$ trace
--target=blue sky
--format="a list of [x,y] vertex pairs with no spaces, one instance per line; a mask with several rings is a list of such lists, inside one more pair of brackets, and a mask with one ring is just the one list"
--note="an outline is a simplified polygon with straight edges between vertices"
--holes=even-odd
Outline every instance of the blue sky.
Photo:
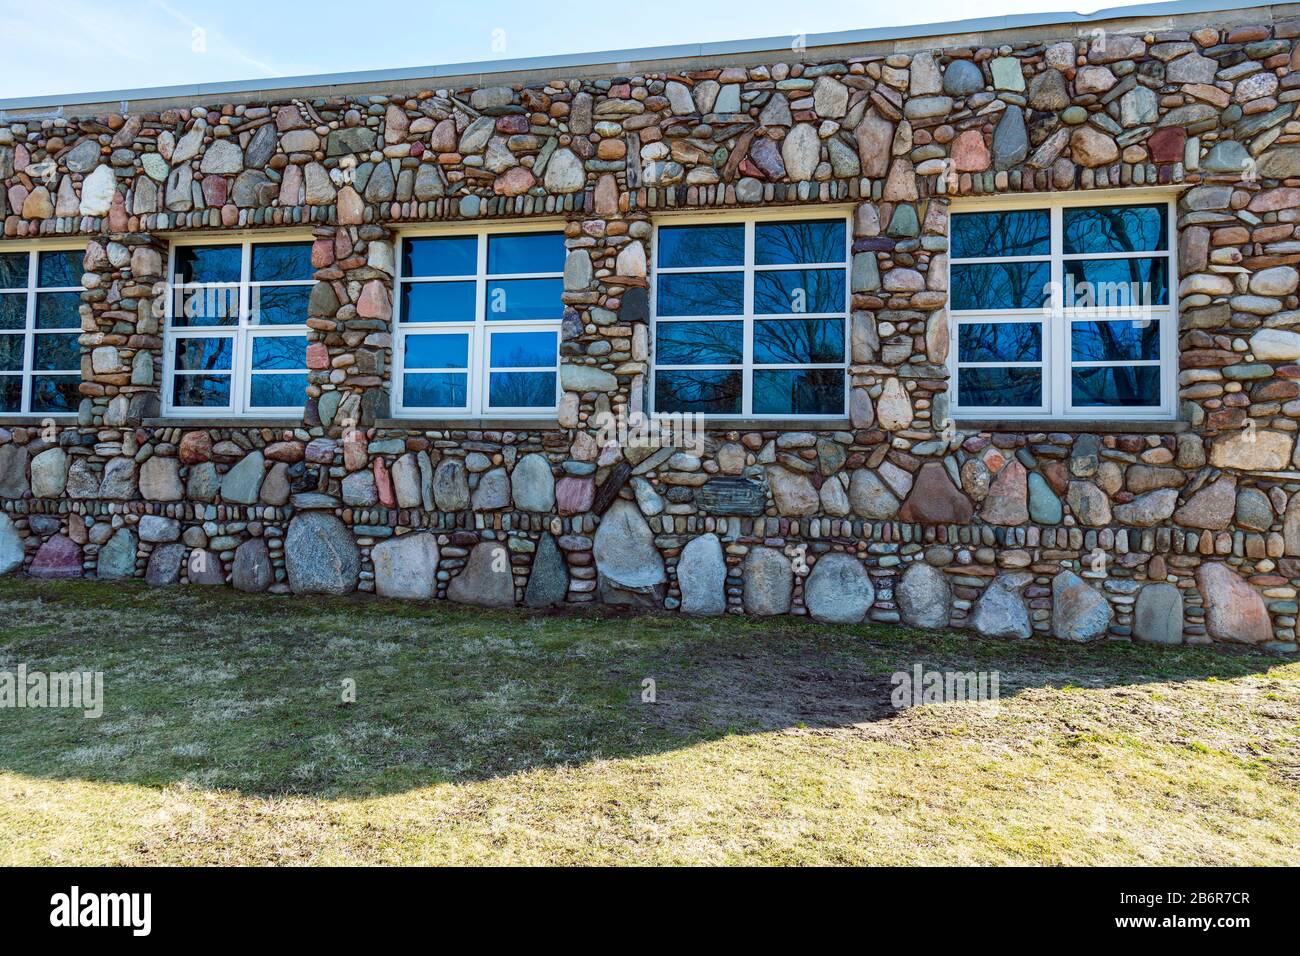
[[[424,65],[546,55],[631,47],[823,32],[1034,11],[1091,10],[1125,3],[1060,0],[922,0],[912,3],[817,0],[792,5],[786,0],[744,0],[743,4],[671,0],[623,5],[636,19],[608,15],[609,6],[571,2],[549,5],[537,0],[474,0],[470,2],[374,0],[276,2],[272,0],[224,0],[218,4],[173,0],[0,0],[0,20],[5,38],[0,98]],[[550,6],[561,14],[539,18],[534,12]]]

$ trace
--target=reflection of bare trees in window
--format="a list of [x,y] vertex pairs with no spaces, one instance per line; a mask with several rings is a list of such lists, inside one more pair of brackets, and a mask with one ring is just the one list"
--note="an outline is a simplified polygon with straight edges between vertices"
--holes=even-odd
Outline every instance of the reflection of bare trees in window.
[[758,370],[754,372],[754,393],[753,410],[757,414],[843,414],[843,371],[838,369],[810,369],[806,370]]
[[1019,309],[1040,307],[1046,299],[1046,287],[1049,281],[1050,269],[1048,263],[991,263],[952,266],[952,307],[961,310],[992,309]]
[[661,247],[660,262],[661,266],[695,266],[738,265],[743,262],[744,248],[744,227],[739,225],[729,226],[695,226],[662,228],[659,233]]
[[740,370],[732,371],[674,371],[657,373],[656,408],[660,411],[683,411],[724,414],[741,412],[742,376]]
[[959,360],[965,362],[1038,361],[1041,357],[1041,326],[1037,323],[961,323],[959,335]]
[[742,310],[743,276],[739,273],[684,273],[663,275],[659,278],[657,312],[664,316],[681,316],[739,314]]
[[743,328],[740,322],[704,321],[663,323],[658,326],[658,341],[657,346],[658,362],[663,365],[719,365],[740,364],[742,360],[741,352],[743,337]]
[[755,323],[754,340],[754,362],[760,364],[807,364],[840,362],[843,358],[843,325],[841,320],[812,319],[784,320],[761,320]]
[[296,243],[283,245],[258,245],[253,247],[252,280],[259,282],[284,282],[309,279],[313,276],[310,258],[311,254],[311,243]]
[[961,258],[1004,257],[1038,255],[1047,255],[1050,250],[1050,218],[1046,210],[1027,210],[1023,211],[957,214],[952,217],[954,257]]
[[757,264],[782,264],[843,262],[845,257],[845,226],[841,220],[800,222],[758,223],[755,230],[755,260]]
[[755,314],[822,313],[842,312],[845,306],[844,287],[844,269],[760,271],[755,273],[754,298],[754,310]]
[[1065,253],[1155,251],[1163,248],[1166,231],[1167,207],[1157,206],[1128,206],[1069,209],[1064,210]]
[[1073,400],[1076,405],[1105,405],[1134,406],[1159,404],[1159,368],[1155,366],[1139,366],[1135,367],[1113,367],[1076,369],[1074,373]]
[[501,408],[551,406],[555,401],[555,374],[551,372],[512,372],[510,373],[491,373],[490,380],[491,406]]

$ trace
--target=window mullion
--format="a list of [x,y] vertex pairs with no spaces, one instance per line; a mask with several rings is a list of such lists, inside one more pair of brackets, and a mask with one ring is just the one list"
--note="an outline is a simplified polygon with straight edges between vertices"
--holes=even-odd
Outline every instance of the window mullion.
[[753,364],[754,323],[755,249],[755,221],[751,218],[745,225],[744,254],[743,263],[744,269],[743,294],[742,371],[742,416],[752,417],[754,379]]
[[1050,300],[1045,335],[1051,335],[1048,341],[1050,361],[1044,363],[1045,393],[1049,400],[1048,413],[1054,416],[1063,416],[1068,404],[1066,400],[1069,376],[1068,356],[1069,320],[1065,318],[1063,310],[1057,307],[1057,301],[1063,302],[1064,292],[1063,237],[1063,208],[1058,204],[1050,208],[1051,275],[1052,288],[1058,291]]
[[470,368],[467,395],[470,400],[469,414],[478,416],[485,414],[488,406],[487,371],[488,360],[487,349],[486,313],[487,261],[488,233],[481,230],[477,237],[476,254],[477,258],[476,277],[475,327],[471,342],[472,353],[469,359]]

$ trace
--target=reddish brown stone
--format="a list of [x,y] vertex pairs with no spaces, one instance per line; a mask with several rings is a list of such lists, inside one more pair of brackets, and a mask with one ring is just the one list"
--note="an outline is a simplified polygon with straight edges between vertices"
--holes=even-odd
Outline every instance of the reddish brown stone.
[[1147,144],[1153,162],[1158,164],[1182,162],[1186,139],[1186,130],[1180,127],[1167,127],[1157,131],[1148,139]]
[[942,463],[931,461],[921,467],[910,493],[899,510],[899,518],[904,521],[925,524],[962,524],[970,521],[974,511],[971,501],[955,487]]
[[191,465],[209,461],[212,453],[212,440],[207,431],[193,431],[185,434],[180,441],[178,449],[178,458],[184,464]]

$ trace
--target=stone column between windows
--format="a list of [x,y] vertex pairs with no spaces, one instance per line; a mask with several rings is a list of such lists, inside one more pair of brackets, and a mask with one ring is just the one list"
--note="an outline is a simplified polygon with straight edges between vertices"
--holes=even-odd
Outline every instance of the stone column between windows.
[[393,232],[377,225],[318,227],[311,255],[316,279],[309,301],[308,388],[305,417],[308,426],[323,425],[330,434],[345,437],[344,450],[350,468],[365,466],[366,448],[363,436],[350,443],[348,435],[359,435],[390,414],[389,370],[391,359],[395,264]]
[[560,427],[574,431],[565,477],[557,486],[557,504],[561,513],[577,514],[591,509],[603,514],[628,479],[632,468],[654,450],[606,443],[601,447],[602,430],[610,421],[628,421],[633,414],[648,412],[649,306],[647,275],[652,229],[648,215],[620,215],[616,209],[603,208],[598,196],[595,215],[569,221],[566,226],[565,307],[560,349],[560,380],[562,392],[558,413]]
[[78,420],[85,426],[131,427],[159,414],[163,367],[163,328],[167,293],[166,276],[168,241],[147,233],[110,235],[89,240],[85,251],[81,319],[81,403]]
[[[854,428],[878,428],[915,442],[933,441],[942,433],[949,414],[948,375],[947,254],[948,202],[938,198],[919,198],[911,192],[911,202],[863,202],[854,210],[851,279],[852,298],[850,415]],[[882,457],[889,445],[881,445]]]

